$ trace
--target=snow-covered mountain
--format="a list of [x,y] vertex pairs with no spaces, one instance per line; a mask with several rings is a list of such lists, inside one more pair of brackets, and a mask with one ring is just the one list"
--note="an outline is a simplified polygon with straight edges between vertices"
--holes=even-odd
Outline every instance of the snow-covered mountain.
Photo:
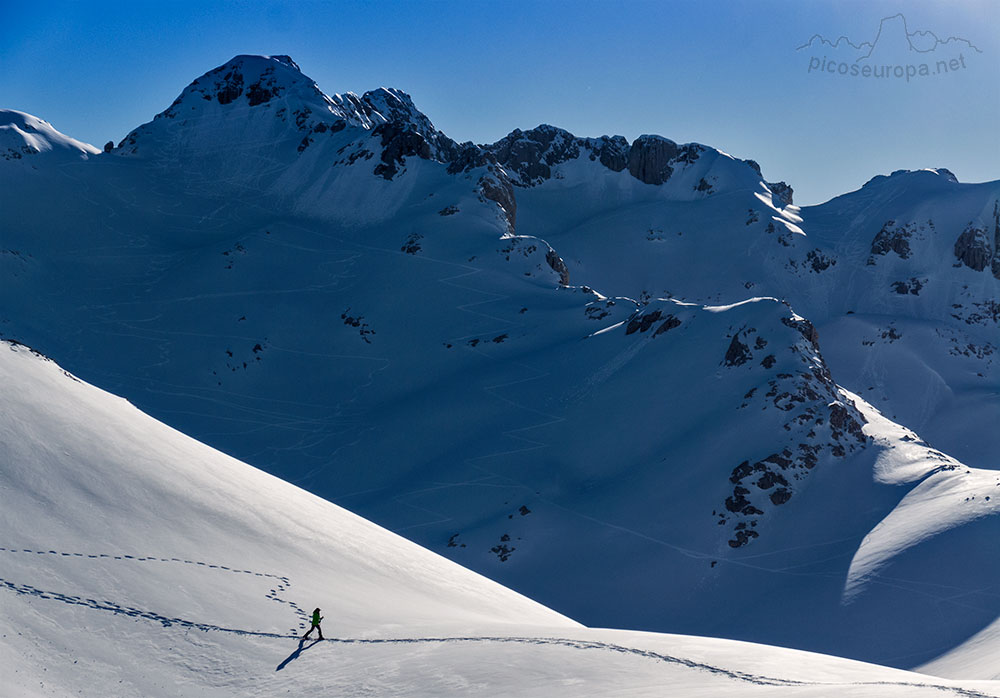
[[1000,377],[995,354],[999,183],[960,184],[945,170],[893,174],[821,206],[798,209],[787,184],[766,182],[757,164],[699,144],[678,144],[658,136],[581,138],[550,126],[514,132],[494,145],[455,144],[396,89],[328,97],[287,57],[239,57],[193,82],[166,111],[128,135],[108,154],[54,164],[23,178],[25,161],[0,162],[4,293],[0,333],[38,348],[84,379],[116,392],[177,429],[377,522],[586,624],[723,636],[835,653],[906,668],[935,660],[935,670],[988,679],[969,658],[995,644],[997,563],[989,542],[997,533],[995,461]]
[[97,148],[66,136],[55,129],[47,122],[24,112],[0,108],[0,157],[4,160],[19,160],[43,154],[45,158],[65,159],[70,158],[84,159],[100,152]]
[[[847,695],[1000,696],[998,681],[955,681],[796,651],[724,640],[586,628],[314,496],[196,442],[146,416],[125,401],[88,385],[25,346],[0,342],[0,379],[5,389],[0,431],[3,544],[0,548],[0,681],[5,695],[267,696],[301,691],[410,696],[496,696],[661,695],[666,684],[685,695],[742,695],[754,690],[782,696],[812,696],[833,688]],[[298,642],[309,608],[321,605],[326,642]]]

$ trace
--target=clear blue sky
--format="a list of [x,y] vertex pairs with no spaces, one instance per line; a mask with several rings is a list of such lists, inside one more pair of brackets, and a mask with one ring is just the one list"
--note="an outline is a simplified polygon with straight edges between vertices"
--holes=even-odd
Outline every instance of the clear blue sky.
[[[67,134],[101,146],[161,112],[191,80],[240,53],[290,54],[326,93],[367,90],[382,85],[406,90],[436,126],[458,141],[492,142],[512,130],[549,122],[581,135],[657,133],[681,142],[698,141],[760,163],[767,178],[791,183],[799,204],[816,203],[862,185],[871,176],[901,168],[948,167],[964,182],[1000,179],[1000,4],[995,0],[961,0],[944,3],[774,0],[665,2],[507,1],[363,2],[215,2],[208,0],[25,3],[0,0],[0,105],[33,113]],[[953,41],[932,54],[908,53],[895,36],[878,43],[887,63],[905,65],[964,55],[960,68],[924,77],[876,79],[807,70],[812,59],[854,64],[856,57],[822,44],[796,51],[816,33],[832,41],[843,34],[856,43],[874,40],[882,18],[903,12],[911,33],[921,30],[968,40],[982,52]]]

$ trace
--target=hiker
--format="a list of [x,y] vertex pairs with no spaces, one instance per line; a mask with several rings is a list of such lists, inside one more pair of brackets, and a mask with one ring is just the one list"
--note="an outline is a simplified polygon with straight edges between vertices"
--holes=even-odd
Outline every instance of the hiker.
[[318,638],[321,642],[324,639],[320,623],[322,619],[319,608],[315,608],[312,614],[310,630],[303,636],[303,640],[308,639],[313,630],[318,630]]

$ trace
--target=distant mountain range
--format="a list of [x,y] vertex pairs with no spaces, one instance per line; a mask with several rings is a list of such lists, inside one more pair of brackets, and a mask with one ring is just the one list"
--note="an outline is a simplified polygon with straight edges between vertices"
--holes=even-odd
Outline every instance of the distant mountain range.
[[1000,558],[993,554],[1000,527],[1000,366],[1000,181],[963,185],[946,168],[896,172],[818,206],[798,208],[785,182],[768,182],[758,164],[701,144],[679,144],[659,136],[582,138],[546,124],[488,144],[457,143],[438,131],[407,94],[390,88],[328,97],[286,56],[240,56],[193,81],[166,110],[101,152],[22,112],[0,111],[0,336],[26,344],[190,436],[322,496],[588,625],[721,636],[821,651],[896,666],[985,679],[973,658],[1000,638]]

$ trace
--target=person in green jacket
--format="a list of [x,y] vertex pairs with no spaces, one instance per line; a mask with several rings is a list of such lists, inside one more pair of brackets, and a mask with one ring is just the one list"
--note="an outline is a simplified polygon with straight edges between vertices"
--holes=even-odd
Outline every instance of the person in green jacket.
[[308,639],[313,630],[318,630],[318,638],[321,642],[324,639],[320,623],[322,619],[319,608],[315,608],[312,614],[310,630],[303,636],[303,640]]

